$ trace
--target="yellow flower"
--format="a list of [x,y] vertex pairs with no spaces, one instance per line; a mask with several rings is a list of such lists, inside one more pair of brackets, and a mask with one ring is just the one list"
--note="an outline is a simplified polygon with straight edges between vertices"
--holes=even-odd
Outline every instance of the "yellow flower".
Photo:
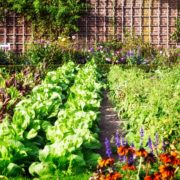
[[66,38],[62,38],[61,40],[62,42],[66,41]]

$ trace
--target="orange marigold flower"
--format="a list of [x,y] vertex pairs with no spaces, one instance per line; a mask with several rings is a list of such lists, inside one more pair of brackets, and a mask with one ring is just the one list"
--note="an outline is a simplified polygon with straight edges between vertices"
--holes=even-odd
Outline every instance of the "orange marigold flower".
[[174,161],[174,165],[176,165],[180,166],[180,158],[177,158],[175,162]]
[[137,152],[136,150],[136,156],[146,157],[148,154],[148,153],[144,148],[140,148]]
[[178,165],[179,167],[180,163],[180,158],[177,157],[180,155],[177,155],[179,154],[174,151],[173,151],[170,153],[173,158],[174,156],[174,160],[172,162],[173,165]]
[[122,156],[129,155],[130,154],[134,154],[135,152],[136,151],[132,148],[128,146],[130,145],[126,145],[118,147],[118,151],[117,149],[119,155]]
[[160,180],[162,176],[160,172],[156,172],[155,174],[154,172],[155,180]]
[[128,153],[129,145],[124,145],[126,146],[122,146],[118,147],[118,151],[117,149],[119,155],[122,156],[124,156]]
[[114,164],[115,160],[112,158],[108,158],[104,159],[101,159],[99,162],[99,167],[101,168],[109,166],[113,164]]
[[173,151],[170,152],[170,153],[172,156],[177,157],[178,156],[177,152]]
[[122,169],[125,170],[134,170],[132,171],[136,170],[136,168],[133,164],[127,164],[123,166]]
[[171,166],[162,165],[159,167],[160,173],[161,173],[163,178],[171,177],[174,176],[175,168],[174,168]]
[[122,175],[120,173],[116,172],[112,173],[107,175],[105,180],[118,180],[122,179]]
[[167,163],[175,165],[179,165],[180,161],[179,157],[178,159],[177,157],[177,153],[176,152],[173,152],[169,153],[165,153],[160,155],[160,159],[163,163]]
[[145,175],[144,180],[161,180],[161,174],[158,172],[150,176],[146,176]]

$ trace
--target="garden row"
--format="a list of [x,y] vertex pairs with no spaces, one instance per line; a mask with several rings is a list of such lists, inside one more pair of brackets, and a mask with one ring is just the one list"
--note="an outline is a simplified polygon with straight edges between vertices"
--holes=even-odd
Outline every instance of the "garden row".
[[[90,179],[93,180],[111,180],[130,179],[159,180],[180,179],[179,168],[180,164],[179,143],[179,130],[180,126],[179,121],[180,106],[179,102],[180,82],[180,70],[178,64],[170,68],[165,67],[157,68],[153,70],[145,67],[133,66],[130,62],[129,66],[121,65],[117,65],[106,67],[109,71],[107,72],[108,94],[121,120],[121,137],[117,131],[114,138],[110,140],[111,137],[106,137],[104,143],[105,144],[106,156],[99,160],[96,171],[92,175]],[[133,61],[133,56],[130,57]]]
[[113,68],[112,66],[108,75],[108,79],[110,91],[109,95],[116,108],[116,109],[124,124],[124,129],[126,133],[126,137],[129,141],[134,142],[138,145],[139,139],[139,133],[138,133],[141,128],[144,128],[146,132],[145,137],[147,143],[149,136],[152,136],[158,133],[160,137],[167,141],[167,144],[170,140],[170,142],[177,146],[178,144],[177,142],[179,134],[179,118],[180,106],[179,102],[180,82],[180,73],[179,66],[171,68],[159,69],[153,72],[148,72],[148,73],[141,69],[136,67],[124,67],[114,66]]
[[[48,177],[57,175],[63,172],[74,172],[80,168],[79,167],[80,166],[84,167],[90,164],[85,161],[91,161],[91,165],[95,164],[99,156],[91,151],[100,146],[97,136],[97,121],[101,98],[100,91],[102,86],[99,82],[99,75],[95,66],[93,63],[87,63],[83,68],[77,68],[74,63],[70,63],[66,64],[54,71],[48,72],[42,84],[34,87],[31,94],[20,101],[15,107],[11,123],[7,118],[0,125],[0,174],[12,177],[21,175],[30,176],[30,174],[34,176],[44,176]],[[86,152],[88,156],[84,157],[84,152]],[[78,168],[76,170],[76,166],[78,162]]]

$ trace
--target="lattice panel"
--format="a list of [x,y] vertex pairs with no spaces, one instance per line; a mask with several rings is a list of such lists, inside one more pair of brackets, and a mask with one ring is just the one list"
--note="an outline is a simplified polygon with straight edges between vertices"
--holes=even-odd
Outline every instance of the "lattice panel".
[[32,38],[32,36],[31,25],[26,22],[25,18],[15,14],[8,14],[6,18],[4,19],[4,23],[0,24],[0,43],[2,44],[6,44],[10,43],[11,49],[12,50],[18,53],[24,52],[29,41],[30,42]]
[[170,47],[178,45],[171,40],[170,36],[175,28],[175,19],[180,16],[177,9],[180,0],[90,0],[86,2],[88,2],[91,4],[91,8],[87,11],[87,15],[79,21],[80,32],[78,33],[79,41],[79,46],[88,48],[100,41],[105,41],[114,38],[118,38],[123,42],[125,31],[129,31],[132,35],[134,31],[135,34],[143,37],[144,41],[149,42],[156,46],[169,48]]

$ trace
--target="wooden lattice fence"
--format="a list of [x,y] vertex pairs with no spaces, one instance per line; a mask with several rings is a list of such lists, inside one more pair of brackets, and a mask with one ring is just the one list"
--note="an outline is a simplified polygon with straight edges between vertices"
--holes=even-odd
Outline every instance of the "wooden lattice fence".
[[[175,22],[176,18],[180,17],[180,14],[178,10],[178,6],[180,5],[180,0],[87,0],[87,2],[91,4],[91,8],[87,8],[87,13],[79,22],[79,26],[80,30],[78,34],[77,33],[78,44],[80,48],[88,48],[97,43],[111,39],[115,37],[123,41],[125,33],[125,31],[129,31],[131,34],[135,33],[135,34],[143,37],[144,41],[149,41],[154,45],[160,47],[164,47],[168,48],[177,45],[170,37],[173,32],[175,28]],[[12,49],[18,52],[24,52],[26,45],[32,38],[31,28],[29,24],[28,25],[24,18],[17,16],[19,15],[12,14],[6,18],[5,22],[0,27],[0,43],[5,44],[10,43]]]

